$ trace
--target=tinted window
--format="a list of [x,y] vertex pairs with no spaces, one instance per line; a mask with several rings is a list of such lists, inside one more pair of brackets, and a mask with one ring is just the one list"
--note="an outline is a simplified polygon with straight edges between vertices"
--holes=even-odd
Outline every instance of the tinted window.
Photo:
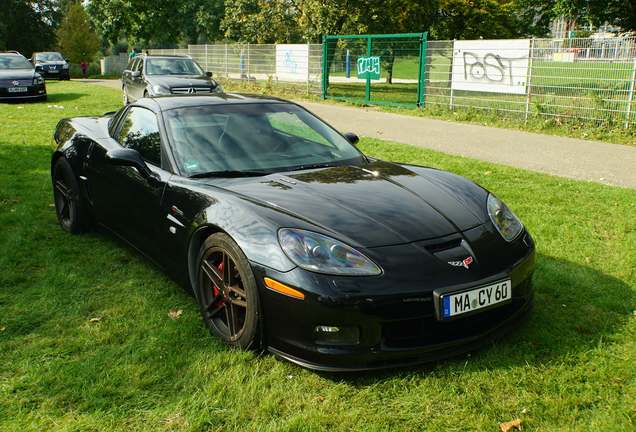
[[146,109],[137,107],[132,107],[127,113],[123,121],[122,126],[118,135],[118,141],[123,146],[137,150],[147,162],[157,166],[161,166],[161,150],[159,130],[156,117],[154,113]]
[[204,106],[168,110],[165,115],[168,132],[171,138],[173,152],[181,169],[186,175],[227,170],[287,171],[304,165],[356,163],[362,161],[362,155],[348,142],[330,127],[305,110],[295,105],[279,103],[252,103],[228,105]]
[[27,61],[24,57],[17,55],[3,55],[5,56],[0,55],[0,69],[32,69],[33,65]]

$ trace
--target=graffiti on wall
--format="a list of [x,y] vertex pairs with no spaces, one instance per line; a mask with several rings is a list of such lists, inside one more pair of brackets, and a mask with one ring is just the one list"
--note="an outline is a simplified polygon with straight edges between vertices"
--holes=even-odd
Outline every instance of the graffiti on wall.
[[496,40],[492,41],[484,40],[477,40],[473,41],[454,41],[451,87],[455,90],[461,90],[500,93],[525,94],[529,59],[529,40]]

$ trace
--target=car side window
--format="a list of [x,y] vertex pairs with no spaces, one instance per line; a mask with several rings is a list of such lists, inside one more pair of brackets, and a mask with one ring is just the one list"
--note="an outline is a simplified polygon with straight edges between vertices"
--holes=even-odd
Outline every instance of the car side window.
[[136,150],[140,153],[144,160],[151,164],[161,167],[161,142],[158,124],[156,116],[153,112],[147,109],[139,107],[133,107],[128,110],[122,124],[117,139],[122,146]]

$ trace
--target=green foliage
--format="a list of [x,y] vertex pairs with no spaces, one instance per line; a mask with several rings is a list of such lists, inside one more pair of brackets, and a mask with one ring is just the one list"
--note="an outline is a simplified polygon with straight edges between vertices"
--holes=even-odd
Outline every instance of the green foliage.
[[28,57],[34,52],[46,50],[53,47],[55,40],[55,29],[59,21],[62,9],[68,1],[62,0],[46,0],[37,2],[25,0],[3,0],[0,4],[0,51],[9,50],[17,50]]
[[547,30],[550,20],[560,17],[564,17],[570,20],[575,24],[590,24],[596,27],[607,22],[620,26],[626,30],[636,29],[636,2],[627,0],[515,0],[519,14],[523,16],[525,28],[531,33],[540,36],[547,34]]
[[113,44],[117,42],[121,36],[126,36],[132,44],[143,45],[147,47],[159,46],[164,47],[175,46],[180,43],[193,43],[210,41],[217,39],[219,35],[219,25],[223,16],[224,4],[223,0],[191,0],[175,2],[158,2],[150,0],[92,0],[87,7],[92,21],[101,32],[106,40]]
[[84,8],[80,3],[73,3],[69,7],[57,32],[58,38],[58,45],[63,54],[69,58],[72,63],[79,63],[83,61],[89,61],[93,60],[99,49],[99,40],[95,32],[91,29],[88,17]]
[[512,38],[522,35],[523,31],[520,21],[515,13],[515,5],[513,0],[439,0],[439,17],[433,24],[431,28],[431,37],[437,39],[476,39],[482,37],[486,39],[493,38]]
[[298,10],[293,6],[289,5],[287,1],[275,0],[271,1],[263,0],[226,0],[225,15],[221,25],[225,32],[225,37],[231,40],[248,43],[283,43],[293,41],[298,41],[302,39],[302,31],[297,24]]

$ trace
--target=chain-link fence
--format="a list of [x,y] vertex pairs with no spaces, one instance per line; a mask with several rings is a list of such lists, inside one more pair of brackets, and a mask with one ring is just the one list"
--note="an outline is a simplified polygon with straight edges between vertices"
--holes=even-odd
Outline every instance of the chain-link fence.
[[634,84],[636,45],[634,39],[537,39],[493,41],[429,41],[426,66],[427,72],[426,99],[428,108],[489,110],[502,115],[567,119],[576,119],[594,123],[623,123],[626,128],[634,121]]
[[257,83],[264,83],[270,80],[294,84],[307,93],[320,94],[321,90],[321,74],[322,44],[256,44],[217,43],[204,45],[189,45],[187,49],[149,49],[150,54],[165,55],[185,54],[190,56],[194,59],[207,71],[213,72],[214,76],[230,79],[253,81]]
[[[430,110],[476,110],[525,119],[533,118],[574,119],[590,123],[610,123],[627,127],[635,123],[634,87],[636,70],[636,40],[629,38],[595,39],[589,38],[456,41],[428,41],[421,47],[418,38],[404,39],[378,38],[369,45],[368,37],[335,38],[324,44],[275,45],[222,43],[206,45],[191,45],[186,49],[149,50],[151,54],[186,54],[192,56],[206,69],[221,77],[265,83],[271,80],[298,86],[298,91],[369,104],[419,105]],[[373,74],[368,88],[365,74]],[[362,78],[358,77],[358,62],[361,66]],[[322,74],[323,66],[327,72],[325,81]],[[418,82],[420,76],[425,77],[420,87]],[[422,71],[421,75],[419,58],[422,54]]]

